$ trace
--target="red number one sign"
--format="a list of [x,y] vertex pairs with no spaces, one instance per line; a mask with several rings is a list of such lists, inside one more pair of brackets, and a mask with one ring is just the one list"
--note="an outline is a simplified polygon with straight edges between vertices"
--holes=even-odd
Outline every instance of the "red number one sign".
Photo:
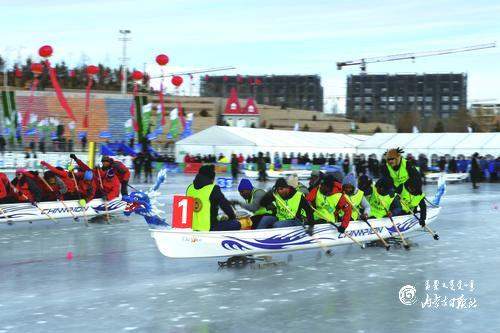
[[172,228],[192,228],[192,222],[194,206],[194,200],[192,197],[176,195],[173,198],[173,209]]

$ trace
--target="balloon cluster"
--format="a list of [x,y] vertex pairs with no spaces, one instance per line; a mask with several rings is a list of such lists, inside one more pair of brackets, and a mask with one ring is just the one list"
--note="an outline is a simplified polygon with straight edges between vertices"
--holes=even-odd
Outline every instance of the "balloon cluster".
[[[53,55],[53,50],[52,46],[48,45],[44,45],[38,49],[38,54],[46,60]],[[166,66],[169,62],[169,57],[164,54],[160,54],[156,56],[156,63],[161,66]],[[100,70],[98,66],[92,65],[88,65],[86,68],[87,75],[90,77],[99,74]],[[36,75],[40,75],[43,71],[43,65],[39,63],[33,63],[31,66],[31,71]],[[183,84],[183,80],[182,76],[178,75],[174,75],[171,79],[171,83],[177,88]],[[132,71],[132,79],[137,82],[145,78],[145,74],[138,70]]]

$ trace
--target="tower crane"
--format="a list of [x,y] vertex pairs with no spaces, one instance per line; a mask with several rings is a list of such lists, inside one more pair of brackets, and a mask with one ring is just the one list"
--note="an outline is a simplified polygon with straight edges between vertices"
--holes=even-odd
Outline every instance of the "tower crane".
[[336,63],[338,71],[347,66],[359,65],[362,73],[366,73],[366,65],[370,63],[374,63],[394,61],[410,59],[414,59],[424,57],[436,56],[478,50],[492,48],[496,48],[496,42],[491,42],[493,43],[480,44],[458,48],[439,50],[430,51],[415,53],[406,53],[384,56],[379,57],[361,58],[361,59],[345,61]]

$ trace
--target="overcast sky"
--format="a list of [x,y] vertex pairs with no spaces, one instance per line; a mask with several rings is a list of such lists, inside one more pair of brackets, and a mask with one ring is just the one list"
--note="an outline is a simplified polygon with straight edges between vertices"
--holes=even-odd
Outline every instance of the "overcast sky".
[[[445,0],[328,1],[262,0],[247,1],[205,0],[84,0],[43,0],[0,0],[0,29],[1,33],[0,54],[10,60],[10,65],[20,57],[35,56],[39,46],[50,43],[54,48],[53,62],[64,60],[71,66],[101,62],[113,66],[118,65],[121,52],[118,30],[126,28],[132,31],[129,47],[130,64],[140,69],[147,63],[148,71],[155,72],[154,57],[160,53],[166,53],[172,59],[167,69],[171,71],[233,65],[237,69],[226,74],[320,74],[328,102],[345,94],[346,75],[359,72],[355,67],[337,71],[335,65],[336,61],[409,52],[417,52],[467,46],[500,40],[500,1],[470,0],[457,1]],[[393,62],[368,65],[368,73],[385,73],[464,72],[468,74],[469,99],[500,98],[500,47],[493,49],[406,61]]]

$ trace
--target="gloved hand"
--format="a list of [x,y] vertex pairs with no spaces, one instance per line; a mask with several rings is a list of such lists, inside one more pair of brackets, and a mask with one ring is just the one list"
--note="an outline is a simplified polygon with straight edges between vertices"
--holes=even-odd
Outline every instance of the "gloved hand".
[[346,229],[344,228],[346,227],[344,227],[340,225],[341,226],[337,226],[337,229],[339,233],[344,233]]
[[311,236],[313,235],[314,227],[314,225],[310,224],[312,225],[308,225],[306,228],[306,230],[305,230],[308,235]]
[[425,225],[425,220],[424,219],[420,219],[419,223],[421,227],[425,227],[426,223]]
[[43,166],[47,166],[48,163],[46,161],[42,161],[39,163]]
[[69,164],[67,168],[69,172],[72,172],[74,170],[74,166],[71,164]]
[[363,220],[363,221],[368,219],[368,215],[365,213],[364,212],[361,216],[361,220]]
[[393,215],[392,212],[389,211],[387,214],[387,215],[390,219]]
[[77,158],[76,155],[72,153],[72,154],[69,155],[70,158],[74,160],[78,159]]

